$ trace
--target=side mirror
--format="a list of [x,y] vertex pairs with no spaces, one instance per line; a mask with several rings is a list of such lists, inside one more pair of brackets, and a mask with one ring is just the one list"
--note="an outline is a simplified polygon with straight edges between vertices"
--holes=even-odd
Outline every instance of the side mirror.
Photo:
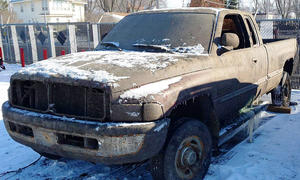
[[240,41],[239,42],[239,37],[234,33],[224,33],[221,38],[221,43],[223,47],[224,45],[224,48],[228,50],[232,50],[239,47]]

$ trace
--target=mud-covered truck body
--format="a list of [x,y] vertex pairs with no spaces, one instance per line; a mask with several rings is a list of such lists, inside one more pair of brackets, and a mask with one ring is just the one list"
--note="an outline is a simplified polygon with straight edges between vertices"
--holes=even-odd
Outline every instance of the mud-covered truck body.
[[297,46],[296,38],[264,44],[255,20],[250,14],[235,10],[204,8],[183,9],[146,11],[132,14],[120,21],[93,52],[76,53],[39,62],[21,70],[12,76],[9,91],[9,101],[4,103],[2,107],[5,127],[13,139],[32,148],[41,154],[50,157],[59,156],[109,164],[122,164],[139,162],[150,159],[153,178],[158,179],[198,179],[204,176],[209,165],[212,149],[217,146],[220,129],[232,123],[239,110],[264,94],[271,92],[275,104],[286,105],[290,98],[290,82],[289,77],[293,71]]

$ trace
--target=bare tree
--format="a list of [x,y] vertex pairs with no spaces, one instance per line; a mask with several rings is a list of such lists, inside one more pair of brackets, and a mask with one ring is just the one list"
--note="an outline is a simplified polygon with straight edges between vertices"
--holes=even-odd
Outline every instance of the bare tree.
[[252,0],[253,2],[253,11],[256,15],[257,14],[260,8],[260,1],[258,0]]
[[[157,0],[88,0],[85,8],[86,10],[86,21],[93,22],[97,22],[103,13],[108,12],[114,12],[129,13],[136,12],[142,10],[153,9],[157,4]],[[167,1],[165,0],[159,0],[159,2],[160,6],[164,7],[166,6],[165,2]]]
[[16,14],[10,9],[8,4],[6,0],[0,0],[0,16],[1,20],[0,21],[2,25],[2,23],[4,24],[15,23],[19,23],[22,22],[18,19]]
[[274,2],[270,0],[262,0],[261,5],[262,11],[267,14],[268,14],[272,11],[274,6]]
[[[131,12],[136,12],[141,10],[145,10],[154,8],[156,5],[156,0],[118,0],[117,7],[118,5],[118,9],[120,12],[133,13]],[[165,1],[160,1],[160,3],[163,2]]]
[[300,18],[300,1],[298,0],[294,0],[293,2],[293,6],[295,14],[296,14],[296,18]]
[[87,3],[87,5],[85,7],[85,21],[92,22],[98,22],[98,21],[101,16],[100,10],[95,0],[88,0]]
[[0,9],[1,11],[6,10],[8,9],[8,5],[7,1],[3,0],[0,0]]
[[282,17],[284,19],[288,18],[288,16],[291,10],[292,6],[292,4],[293,0],[275,0],[276,7],[278,12]]
[[117,4],[117,0],[95,0],[96,3],[98,7],[104,11],[105,12],[113,12],[115,9]]

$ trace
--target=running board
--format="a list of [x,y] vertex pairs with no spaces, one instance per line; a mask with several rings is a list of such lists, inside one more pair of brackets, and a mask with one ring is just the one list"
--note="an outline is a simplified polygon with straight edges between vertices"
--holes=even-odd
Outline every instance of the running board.
[[224,133],[220,134],[218,144],[219,147],[228,141],[237,134],[246,128],[249,124],[250,120],[252,120],[254,121],[255,116],[259,114],[261,112],[267,109],[268,105],[268,102],[263,102],[262,104],[254,106],[254,107],[248,109],[249,111],[245,113],[242,113],[237,119],[234,124],[229,126],[231,128],[229,128],[225,130],[224,129],[219,132],[225,131]]

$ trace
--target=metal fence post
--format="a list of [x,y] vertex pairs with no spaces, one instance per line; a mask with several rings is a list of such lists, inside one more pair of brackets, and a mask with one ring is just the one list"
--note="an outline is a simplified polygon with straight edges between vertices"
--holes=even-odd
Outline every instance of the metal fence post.
[[34,31],[33,25],[29,25],[28,27],[30,40],[32,53],[32,59],[33,63],[37,62],[38,60],[37,49],[35,36]]
[[33,63],[34,63],[32,57],[32,53],[30,57],[29,47],[29,44],[27,44],[31,41],[29,40],[28,39],[27,34],[27,30],[29,30],[28,27],[28,25],[24,25],[24,30],[25,42],[26,48],[27,60],[29,61],[31,57]]
[[50,42],[51,55],[52,57],[56,57],[55,42],[54,40],[53,27],[52,25],[48,25],[49,38]]
[[90,36],[90,23],[87,23],[87,34],[88,42],[88,46],[89,52],[91,49],[91,44],[90,46],[91,41]]
[[2,39],[2,26],[0,26],[1,30],[0,28],[0,46],[2,53],[2,57],[3,63],[5,61],[5,57],[3,44]]
[[11,31],[13,43],[15,55],[15,61],[18,63],[22,62],[19,60],[21,60],[20,57],[20,51],[18,42],[16,30],[16,26],[15,25],[11,25]]
[[92,24],[93,38],[93,47],[96,48],[98,44],[99,40],[99,38],[98,35],[99,37],[98,30],[98,25],[96,24]]
[[71,52],[69,53],[73,53],[77,52],[77,45],[76,38],[75,25],[70,25],[68,26],[69,34],[70,50]]

